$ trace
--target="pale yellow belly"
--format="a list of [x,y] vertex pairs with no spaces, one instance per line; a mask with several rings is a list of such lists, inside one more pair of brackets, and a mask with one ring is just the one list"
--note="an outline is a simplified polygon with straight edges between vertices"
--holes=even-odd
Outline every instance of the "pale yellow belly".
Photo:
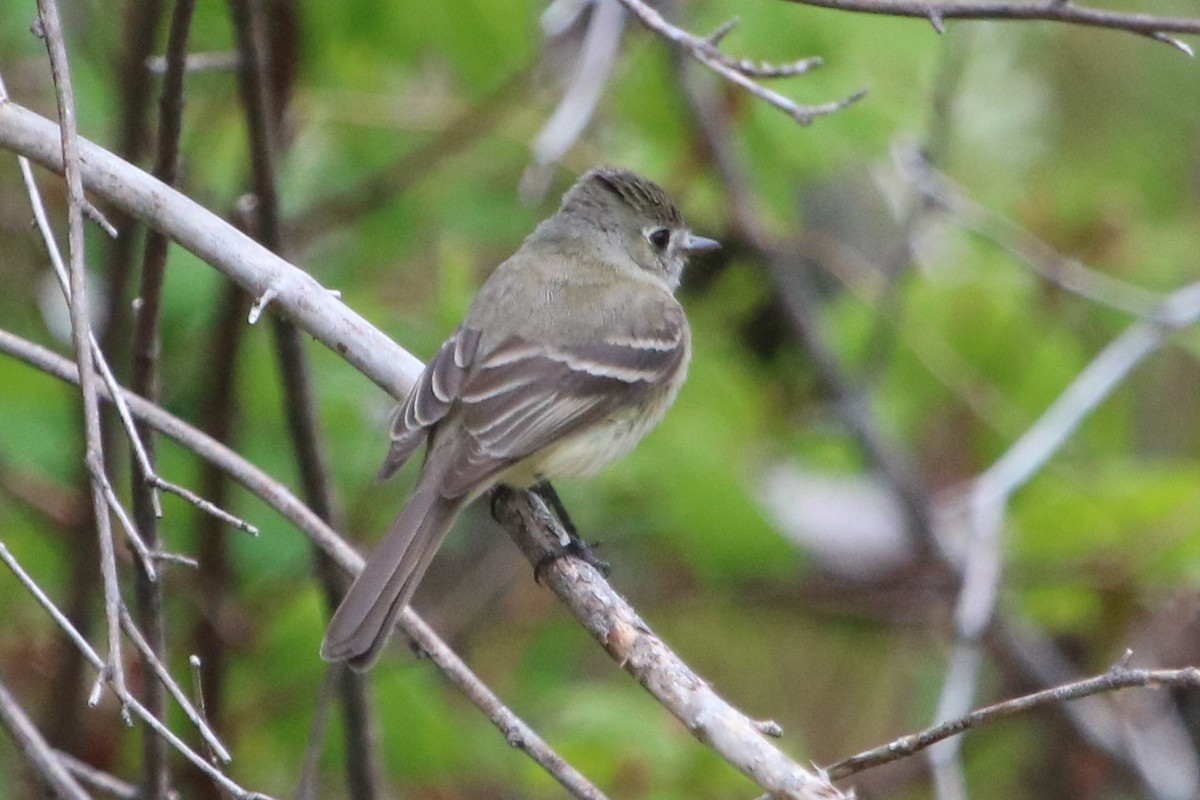
[[681,375],[679,380],[646,406],[631,408],[610,416],[605,422],[552,444],[536,455],[513,467],[500,478],[499,482],[517,486],[528,487],[544,479],[589,477],[630,453],[637,445],[662,419],[674,400],[682,380]]

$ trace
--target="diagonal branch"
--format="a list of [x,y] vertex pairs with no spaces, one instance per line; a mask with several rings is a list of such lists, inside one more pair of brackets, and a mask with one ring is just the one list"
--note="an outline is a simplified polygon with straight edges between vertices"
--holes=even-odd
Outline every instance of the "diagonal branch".
[[964,716],[941,723],[922,731],[901,737],[889,743],[840,761],[827,768],[832,778],[839,779],[914,754],[938,742],[965,731],[1043,707],[1128,688],[1200,687],[1200,668],[1193,667],[1171,670],[1130,669],[1127,664],[1131,653],[1127,651],[1124,657],[1104,673],[1087,679],[1049,688],[972,711]]

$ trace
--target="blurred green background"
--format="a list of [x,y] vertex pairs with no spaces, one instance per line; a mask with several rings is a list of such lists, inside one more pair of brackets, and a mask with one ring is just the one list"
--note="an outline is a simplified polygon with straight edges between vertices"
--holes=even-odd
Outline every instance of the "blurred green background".
[[[350,1],[271,5],[298,24],[280,50],[292,70],[279,179],[289,257],[419,357],[428,358],[461,317],[479,283],[557,203],[559,192],[593,164],[618,164],[651,176],[676,197],[695,231],[726,241],[724,253],[695,267],[681,291],[697,340],[691,376],[670,416],[633,456],[594,481],[557,487],[587,538],[602,540],[614,585],[679,653],[741,710],[783,724],[783,748],[803,763],[827,764],[931,722],[951,642],[955,579],[906,555],[894,505],[878,501],[879,478],[840,416],[780,301],[781,291],[746,234],[691,112],[669,48],[631,21],[595,117],[535,198],[518,196],[533,140],[560,98],[564,62],[545,57],[538,4],[475,0],[446,4]],[[932,498],[947,497],[1001,456],[1100,349],[1132,322],[1128,315],[1056,288],[996,244],[961,230],[954,215],[928,209],[905,231],[910,194],[891,162],[894,147],[921,145],[976,201],[1101,273],[1164,294],[1195,280],[1200,249],[1200,82],[1195,61],[1144,37],[1044,23],[949,22],[941,37],[927,23],[816,10],[774,0],[719,0],[671,7],[670,17],[702,34],[736,13],[743,20],[722,47],[760,61],[823,56],[823,69],[771,85],[802,103],[824,103],[867,87],[866,99],[807,128],[689,64],[688,76],[724,115],[728,152],[743,165],[761,227],[809,273],[813,321],[867,401],[874,423],[908,452]],[[1199,337],[1188,329],[1134,373],[1010,505],[998,613],[1006,623],[1039,631],[1083,673],[1101,671],[1130,646],[1143,666],[1200,663],[1200,512]],[[542,587],[481,506],[462,520],[414,603],[511,707],[613,798],[752,798],[756,788],[695,740],[604,655]],[[235,758],[230,773],[250,788],[289,797],[297,782],[325,668],[316,655],[326,616],[306,539],[261,503],[235,489],[230,505],[263,529],[258,539],[223,530],[217,552],[190,507],[169,497],[162,529],[170,549],[200,556],[202,571],[166,571],[172,667],[184,677],[187,654],[216,647],[223,655],[209,707]],[[86,511],[77,392],[8,358],[0,358],[0,539],[64,606],[79,587],[70,529]],[[428,798],[559,797],[563,791],[501,736],[428,664],[395,647],[371,675],[387,784],[395,796]],[[1152,796],[1134,771],[1088,743],[1053,709],[968,735],[964,752],[972,798],[1118,798]],[[63,710],[63,646],[45,615],[8,573],[0,577],[0,672],[47,731],[72,719],[63,747],[135,781],[140,742],[112,708]],[[376,486],[390,398],[315,343],[312,354],[325,433],[350,539],[367,549],[400,507],[413,473]],[[163,406],[191,421],[203,418],[226,283],[211,267],[172,248],[163,319]],[[228,215],[250,184],[244,121],[233,73],[216,69],[188,75],[181,188],[210,209]],[[119,67],[137,5],[87,1],[63,5],[83,135],[116,149],[126,117]],[[0,157],[0,327],[69,352],[49,330],[48,271],[13,157]],[[246,330],[237,368],[233,446],[281,480],[296,484],[271,339],[264,325]],[[53,92],[31,5],[0,11],[0,68],[13,100],[52,116]],[[864,797],[926,798],[932,791],[921,759],[851,778]],[[987,639],[979,702],[1039,688],[1004,644]],[[233,36],[225,4],[201,3],[193,25],[192,52],[229,52]],[[337,712],[320,763],[322,797],[345,797]],[[31,796],[20,755],[0,738],[0,796]],[[161,472],[171,480],[200,489],[198,460],[164,442]],[[88,249],[96,285],[128,306],[107,275],[111,245],[92,229]],[[39,172],[59,232],[66,231],[61,181]],[[382,181],[381,197],[339,217],[331,197],[365,198],[369,182]],[[1162,0],[1129,11],[1194,15],[1194,3]],[[1192,747],[1195,697],[1179,696],[1175,712]],[[185,797],[213,796],[181,763],[177,782]],[[100,642],[99,591],[78,601]],[[854,570],[856,551],[876,548],[882,561]],[[774,475],[843,490],[805,493]],[[812,512],[798,531],[786,519],[791,505]]]

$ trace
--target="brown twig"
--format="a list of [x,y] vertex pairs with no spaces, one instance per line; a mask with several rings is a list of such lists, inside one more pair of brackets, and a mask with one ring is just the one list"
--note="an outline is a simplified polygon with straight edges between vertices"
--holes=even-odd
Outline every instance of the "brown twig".
[[[160,317],[169,241],[161,232],[149,231],[145,239],[139,292],[130,347],[132,365],[131,388],[151,402],[157,402],[159,395],[158,359],[161,350]],[[166,58],[167,67],[160,94],[158,137],[153,174],[167,185],[176,184],[179,142],[182,130],[184,65],[195,0],[176,0],[169,29]],[[135,574],[135,594],[141,623],[145,631],[145,648],[141,648],[147,667],[159,673],[160,682],[147,681],[144,690],[145,704],[153,715],[164,720],[166,712],[166,692],[172,683],[160,666],[167,650],[162,586],[143,568]],[[131,489],[134,518],[149,547],[157,551],[161,546],[158,520],[162,513],[158,490],[156,443],[153,431],[147,426],[140,426],[138,432],[145,447],[150,470],[144,469],[136,455],[131,462]],[[143,743],[143,788],[148,800],[163,800],[169,794],[170,778],[165,741],[147,733]],[[129,619],[131,635],[135,628]]]
[[[239,82],[249,138],[254,192],[257,199],[254,232],[258,240],[275,253],[284,251],[274,164],[279,153],[278,123],[284,109],[270,107],[269,98],[290,96],[290,91],[267,93],[267,58],[274,55],[258,45],[267,40],[260,28],[264,21],[248,0],[230,0],[240,66]],[[328,466],[328,458],[318,419],[316,392],[303,340],[297,328],[286,320],[272,317],[272,329],[283,386],[284,413],[307,504],[326,522],[337,528],[345,527]],[[367,678],[345,669],[339,677],[338,685],[347,724],[343,725],[347,785],[352,797],[370,800],[378,795],[380,760],[374,729],[374,713],[366,698]],[[314,569],[322,586],[330,616],[336,608],[345,588],[328,557],[313,544]]]

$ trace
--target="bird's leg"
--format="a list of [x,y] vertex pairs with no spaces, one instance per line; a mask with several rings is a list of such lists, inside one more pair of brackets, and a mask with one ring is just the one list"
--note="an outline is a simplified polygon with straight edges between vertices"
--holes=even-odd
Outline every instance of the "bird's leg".
[[567,535],[567,541],[562,545],[541,558],[535,566],[534,572],[535,582],[540,582],[541,575],[545,568],[558,559],[567,556],[573,556],[594,567],[607,577],[611,570],[611,565],[597,557],[593,548],[598,547],[599,542],[589,544],[581,538],[557,492],[549,481],[543,480],[531,487],[532,492],[539,496],[547,505],[558,520]]
[[[544,480],[533,486],[530,490],[545,502],[551,512],[562,526],[567,538],[562,544],[539,559],[534,569],[535,581],[540,583],[541,575],[548,566],[560,558],[568,556],[576,557],[594,567],[607,577],[611,570],[611,565],[595,556],[594,548],[599,546],[601,542],[587,543],[579,535],[564,505],[551,484]],[[498,484],[491,490],[489,504],[491,515],[499,522],[496,504],[508,493],[514,491],[512,487],[502,484]]]

